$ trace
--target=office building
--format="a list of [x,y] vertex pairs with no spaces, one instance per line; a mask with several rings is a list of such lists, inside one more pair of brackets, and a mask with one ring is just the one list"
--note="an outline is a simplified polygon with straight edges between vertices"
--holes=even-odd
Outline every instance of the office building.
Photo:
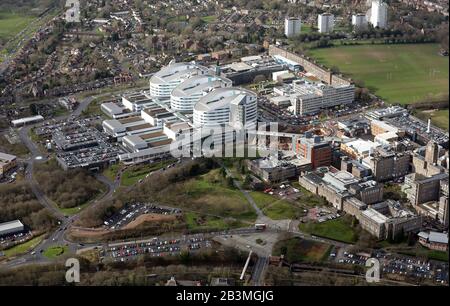
[[374,27],[385,28],[387,27],[387,21],[388,15],[387,10],[388,12],[388,7],[386,3],[385,3],[381,0],[373,0],[370,12],[370,22]]
[[448,179],[448,174],[444,173],[437,174],[431,177],[427,177],[423,175],[416,173],[412,173],[405,176],[405,181],[402,187],[402,191],[406,193],[407,197],[411,204],[417,206],[424,203],[432,201],[438,201],[440,194],[440,184],[441,180]]
[[294,107],[294,113],[297,115],[303,115],[315,113],[328,108],[340,105],[350,104],[354,101],[355,85],[344,85],[332,86],[321,83],[315,83],[304,79],[293,82],[293,88],[294,94],[291,95],[291,102]]
[[332,159],[332,149],[330,143],[326,141],[321,137],[310,133],[306,133],[304,137],[298,139],[296,144],[296,148],[295,150],[298,156],[307,160],[311,162],[313,170],[319,167],[330,166]]
[[401,153],[396,152],[390,147],[378,147],[373,150],[372,154],[371,154],[362,160],[362,163],[370,168],[374,177],[376,181],[381,182],[387,181],[399,178],[404,176],[410,172],[411,155],[407,152]]
[[333,31],[334,25],[334,15],[327,13],[322,14],[318,15],[318,28],[320,33],[329,33]]
[[290,37],[300,34],[301,30],[301,19],[296,17],[286,17],[285,20],[285,36],[289,38]]

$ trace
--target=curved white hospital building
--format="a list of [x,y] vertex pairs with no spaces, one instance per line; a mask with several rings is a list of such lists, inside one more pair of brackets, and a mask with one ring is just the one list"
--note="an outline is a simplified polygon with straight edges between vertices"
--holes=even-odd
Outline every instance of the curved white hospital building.
[[171,110],[178,111],[186,113],[192,113],[195,105],[202,97],[206,95],[210,92],[216,89],[221,88],[227,88],[232,86],[232,81],[228,79],[219,76],[215,76],[211,74],[204,74],[189,78],[183,82],[174,89],[171,94]]
[[194,126],[196,127],[209,126],[228,123],[235,124],[239,123],[243,124],[256,123],[257,119],[257,95],[253,92],[245,89],[232,87],[230,88],[220,88],[210,92],[199,100],[194,107]]
[[172,91],[181,83],[187,79],[194,76],[206,74],[209,71],[208,68],[194,63],[187,63],[176,63],[170,64],[162,69],[158,72],[153,75],[150,80],[150,96],[155,98],[166,99],[170,98]]

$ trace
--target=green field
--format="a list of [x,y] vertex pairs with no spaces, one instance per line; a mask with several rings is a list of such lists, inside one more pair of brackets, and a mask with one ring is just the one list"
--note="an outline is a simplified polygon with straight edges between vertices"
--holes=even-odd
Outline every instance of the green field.
[[336,219],[319,223],[306,223],[308,224],[301,223],[298,228],[302,231],[318,236],[348,243],[356,243],[358,236],[354,229],[350,225],[348,221],[341,217],[341,218]]
[[426,121],[429,118],[431,118],[432,123],[438,127],[448,131],[449,129],[449,110],[447,109],[445,110],[439,110],[423,111],[418,113],[417,116],[419,118]]
[[186,212],[185,215],[185,221],[187,225],[189,230],[203,230],[201,231],[210,230],[223,230],[232,228],[236,228],[248,226],[248,223],[247,225],[237,220],[233,220],[211,216],[207,216],[198,214],[191,212]]
[[336,66],[340,71],[356,80],[363,81],[367,88],[388,102],[393,103],[409,104],[423,101],[429,98],[438,98],[448,94],[449,88],[448,80],[449,76],[449,58],[438,55],[439,45],[435,44],[405,44],[403,45],[374,45],[342,46],[310,50],[308,54],[314,58],[320,63],[330,68]]
[[43,252],[43,255],[48,258],[52,259],[60,256],[67,252],[68,249],[67,246],[52,246],[54,247],[50,247]]
[[0,40],[8,40],[12,38],[25,28],[35,17],[22,15],[10,12],[0,12]]
[[[154,194],[155,201],[168,206],[177,207],[183,209],[187,212],[194,212],[200,215],[215,216],[223,218],[233,218],[243,222],[254,222],[256,218],[256,213],[248,202],[244,195],[236,188],[227,186],[224,178],[219,174],[219,170],[215,169],[206,174],[185,181],[172,184],[161,190],[161,192]],[[201,224],[190,222],[189,217],[194,218],[194,215],[188,215],[187,223],[192,227],[201,226]],[[217,225],[220,220],[208,217],[206,223]]]
[[294,206],[295,205],[284,200],[281,200],[271,195],[260,192],[255,191],[250,193],[251,197],[253,198],[257,205],[263,212],[266,215],[273,220],[292,219],[296,218],[298,213],[300,215],[299,209]]
[[289,239],[279,241],[274,245],[273,254],[276,256],[285,255],[285,259],[290,263],[301,262],[321,262],[327,259],[331,251],[332,247],[331,245],[323,243],[308,240],[304,240],[297,237]]
[[[156,163],[141,165],[133,166],[123,172],[121,179],[121,184],[124,186],[131,186],[135,184],[140,180],[145,178],[148,174],[152,172],[168,166],[177,161],[173,160],[169,160]],[[112,173],[107,175],[113,175]],[[115,165],[111,167],[116,167]]]
[[4,255],[7,257],[10,257],[22,254],[27,252],[36,247],[43,240],[44,236],[45,235],[41,235],[41,236],[34,237],[34,238],[24,243],[15,246],[11,248],[4,251]]

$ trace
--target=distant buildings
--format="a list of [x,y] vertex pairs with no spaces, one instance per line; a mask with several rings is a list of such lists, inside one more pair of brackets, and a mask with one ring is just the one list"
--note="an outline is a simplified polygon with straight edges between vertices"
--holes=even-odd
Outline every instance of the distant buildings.
[[387,11],[388,9],[388,5],[381,0],[373,0],[370,12],[370,22],[374,27],[385,28],[387,27],[388,15]]
[[289,38],[290,37],[300,34],[301,30],[301,19],[296,17],[286,17],[285,20],[285,36]]
[[352,16],[352,24],[355,30],[362,30],[367,28],[368,24],[367,18],[365,14],[355,14],[353,15]]
[[318,15],[318,28],[320,33],[329,33],[333,31],[334,27],[334,15],[333,15],[329,13],[326,13]]
[[402,191],[406,193],[408,199],[414,206],[418,206],[425,203],[432,201],[438,201],[440,193],[440,184],[441,180],[448,179],[448,174],[444,173],[439,174],[429,177],[427,177],[418,173],[412,173],[404,177],[405,181],[402,187]]

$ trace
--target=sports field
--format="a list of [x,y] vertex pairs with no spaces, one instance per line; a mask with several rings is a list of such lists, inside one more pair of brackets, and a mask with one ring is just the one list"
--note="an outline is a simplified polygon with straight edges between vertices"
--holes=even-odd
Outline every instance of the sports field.
[[12,38],[25,28],[35,17],[22,15],[16,13],[0,12],[0,41],[2,40],[6,41]]
[[374,93],[390,103],[396,103],[409,104],[422,101],[429,97],[439,97],[443,95],[448,95],[449,87],[448,81],[449,75],[449,58],[438,55],[439,48],[438,44],[404,44],[402,45],[375,45],[341,46],[336,47],[310,50],[308,54],[319,62],[330,68],[334,66],[338,67],[340,71],[356,80],[360,80]]

